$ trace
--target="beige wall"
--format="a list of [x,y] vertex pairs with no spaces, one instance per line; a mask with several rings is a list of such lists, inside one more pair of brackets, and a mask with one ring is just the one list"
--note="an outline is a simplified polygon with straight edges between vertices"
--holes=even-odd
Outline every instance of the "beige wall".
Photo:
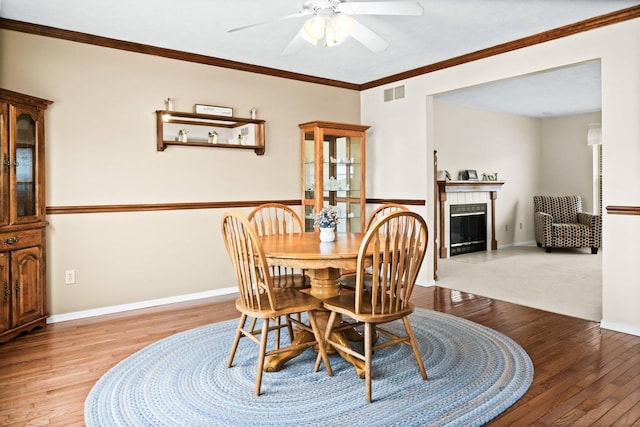
[[[361,92],[362,122],[375,126],[375,131],[368,141],[374,156],[368,160],[369,171],[376,170],[376,184],[369,189],[368,197],[384,197],[391,189],[387,182],[404,182],[405,197],[424,197],[429,203],[433,203],[433,150],[435,146],[433,95],[466,87],[600,58],[602,67],[602,109],[604,196],[603,205],[617,205],[640,206],[640,153],[640,78],[640,18],[533,46],[394,83],[405,85],[406,99],[383,103],[383,92],[388,86],[374,88]],[[640,259],[640,246],[629,244],[629,238],[638,228],[639,217],[604,214],[603,221],[603,327],[640,334],[640,288],[637,284],[640,276],[640,263],[631,261]],[[383,157],[383,145],[394,149],[397,153],[392,157]],[[429,224],[433,224],[433,205],[426,207]]]
[[434,104],[434,146],[438,153],[438,170],[449,170],[453,179],[458,179],[459,170],[475,169],[482,180],[482,173],[498,173],[498,180],[504,180],[505,184],[498,193],[496,203],[496,238],[499,246],[534,240],[532,196],[538,188],[540,161],[540,120],[517,115],[503,113],[436,100]]
[[584,212],[594,212],[593,189],[593,164],[594,158],[593,147],[587,145],[587,132],[589,123],[600,123],[601,118],[600,112],[564,117],[545,119],[541,121],[542,131],[542,157],[540,181],[540,194],[555,195],[575,194],[582,197]]
[[[138,54],[9,31],[0,30],[0,87],[55,101],[47,112],[47,205],[51,206],[287,199],[300,199],[300,149],[298,124],[314,120],[326,120],[359,123],[359,92]],[[52,315],[235,287],[235,279],[222,242],[219,229],[222,210],[188,210],[179,211],[100,214],[48,215],[50,223],[47,249],[49,308]],[[174,97],[174,110],[191,111],[195,102],[232,107],[236,116],[248,118],[251,107],[258,108],[258,117],[266,120],[266,155],[257,157],[252,151],[215,148],[169,147],[163,152],[156,151],[154,110],[164,109],[163,98]],[[77,285],[63,285],[65,269],[76,269]]]

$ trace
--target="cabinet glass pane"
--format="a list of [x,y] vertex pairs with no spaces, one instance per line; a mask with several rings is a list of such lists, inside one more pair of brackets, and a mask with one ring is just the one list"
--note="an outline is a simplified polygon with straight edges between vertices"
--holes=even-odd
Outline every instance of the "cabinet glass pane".
[[[5,132],[5,122],[7,119],[7,105],[0,103],[0,223],[4,224],[8,215],[8,210],[6,198],[9,190],[8,169],[4,166],[9,160],[7,155],[8,151],[8,136]],[[2,313],[0,313],[0,332],[2,329]]]
[[314,231],[315,223],[314,225],[315,216],[314,209],[313,205],[305,205],[304,208],[304,221],[305,231]]
[[305,185],[305,199],[314,199],[314,194],[315,180],[314,175],[315,171],[314,154],[314,132],[305,132],[304,151],[304,177],[303,177]]
[[34,119],[27,114],[22,114],[18,116],[16,126],[16,152],[14,162],[16,177],[17,217],[31,216],[36,214],[35,179],[35,167],[36,123]]
[[359,199],[353,202],[349,202],[347,205],[349,210],[347,214],[347,217],[345,221],[349,224],[349,230],[352,232],[361,232],[361,219],[360,219],[362,215],[360,202]]
[[338,226],[337,231],[360,232],[361,214],[360,209],[361,148],[361,137],[337,136],[325,135],[323,147],[324,168],[323,173],[323,197],[325,205],[336,206],[340,212],[341,222]]

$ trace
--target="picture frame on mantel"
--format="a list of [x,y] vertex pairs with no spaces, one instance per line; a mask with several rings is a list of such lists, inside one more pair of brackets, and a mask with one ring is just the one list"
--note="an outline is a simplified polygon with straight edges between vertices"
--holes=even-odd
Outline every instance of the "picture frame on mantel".
[[462,179],[465,180],[478,180],[478,178],[476,170],[465,170],[463,171],[462,172]]

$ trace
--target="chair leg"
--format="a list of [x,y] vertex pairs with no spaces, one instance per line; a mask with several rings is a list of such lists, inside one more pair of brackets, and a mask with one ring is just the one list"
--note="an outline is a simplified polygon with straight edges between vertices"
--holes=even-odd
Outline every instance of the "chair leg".
[[[279,350],[280,346],[280,337],[282,322],[282,318],[283,317],[279,316],[275,319],[276,326],[275,333],[275,341],[274,348]],[[287,321],[286,318],[285,321]]]
[[427,380],[427,375],[417,343],[416,339],[411,326],[408,316],[404,316],[403,320],[406,332],[409,337],[411,346],[417,363],[422,376],[423,380]]
[[[337,317],[337,312],[331,312],[322,338],[326,350],[329,344],[328,344],[330,337],[335,321]],[[318,371],[320,364],[321,359],[321,355],[319,352],[316,359],[315,367],[314,365],[314,371]]]
[[257,322],[257,318],[252,318],[249,329],[249,332],[250,330],[252,334],[254,332],[255,326]]
[[228,359],[227,366],[228,368],[232,366],[233,359],[234,359],[238,344],[242,334],[242,330],[246,321],[247,315],[243,314],[242,315],[237,328],[233,344]]
[[322,359],[326,369],[329,376],[333,376],[333,372],[330,364],[326,350],[326,346],[322,331],[320,331],[314,311],[309,311],[308,314],[309,320],[317,343],[318,349],[318,355],[314,368],[314,372],[318,372],[319,368],[319,360]]
[[260,345],[256,378],[255,391],[255,395],[259,397],[260,393],[261,383],[265,358],[267,342],[269,327],[269,319],[265,317],[263,324],[261,340],[260,341]]
[[596,254],[598,253],[598,248],[596,247],[592,247],[591,249],[591,253],[595,255]]
[[372,400],[372,385],[371,387],[372,379],[372,369],[371,365],[372,351],[372,331],[373,327],[372,324],[367,322],[364,326],[365,336],[364,345],[365,367],[366,394],[366,401],[370,403]]
[[[289,336],[290,342],[291,343],[293,342],[294,338],[294,334],[292,322],[289,316],[285,316],[287,324],[287,328]],[[299,321],[301,321],[301,316],[299,312],[297,315],[298,322]]]
[[546,253],[550,253],[552,252],[552,248],[550,247],[545,247],[545,251]]

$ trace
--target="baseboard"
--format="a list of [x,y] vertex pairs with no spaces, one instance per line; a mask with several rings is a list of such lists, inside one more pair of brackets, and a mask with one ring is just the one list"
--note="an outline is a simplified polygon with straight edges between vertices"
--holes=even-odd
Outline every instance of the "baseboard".
[[416,281],[416,285],[422,287],[430,287],[435,286],[435,280],[433,279],[425,281]]
[[534,244],[537,242],[534,240],[528,240],[530,241],[525,241],[512,243],[510,244],[498,245],[498,249],[500,249],[512,247],[525,246],[529,246]]
[[631,328],[625,325],[618,324],[614,322],[601,321],[600,325],[601,329],[605,329],[637,336],[640,336],[640,329],[635,328]]
[[236,286],[233,287],[218,289],[196,293],[175,296],[157,299],[124,304],[104,307],[61,314],[51,316],[46,319],[48,324],[80,319],[122,312],[139,309],[195,300],[218,296],[231,294],[238,291]]

